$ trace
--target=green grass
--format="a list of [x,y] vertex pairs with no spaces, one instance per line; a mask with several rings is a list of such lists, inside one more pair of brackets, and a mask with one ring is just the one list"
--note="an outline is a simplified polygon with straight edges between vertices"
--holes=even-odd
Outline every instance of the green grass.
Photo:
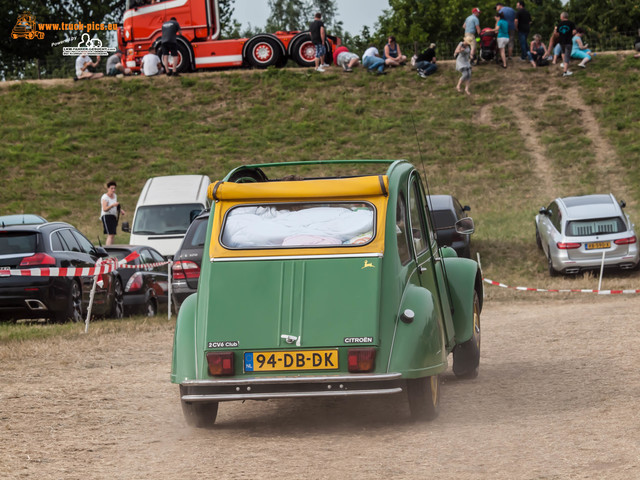
[[[407,159],[426,172],[431,193],[451,193],[470,206],[477,226],[473,250],[480,252],[485,275],[495,280],[532,286],[551,287],[543,257],[535,246],[533,220],[538,208],[553,200],[543,191],[541,178],[512,112],[515,101],[534,123],[551,168],[555,196],[601,192],[623,184],[627,192],[628,214],[640,223],[640,135],[640,62],[636,59],[600,55],[586,70],[578,69],[570,80],[559,76],[558,66],[534,70],[518,61],[506,71],[490,64],[474,68],[471,98],[454,91],[458,76],[451,64],[441,66],[438,72],[424,81],[406,66],[383,77],[370,76],[362,68],[349,75],[333,69],[322,75],[299,69],[212,72],[173,78],[108,79],[52,85],[22,83],[0,88],[0,139],[0,173],[4,179],[0,197],[1,213],[33,212],[52,220],[65,220],[82,229],[92,241],[104,240],[98,219],[100,194],[107,179],[118,181],[118,197],[131,216],[141,188],[149,176],[197,173],[219,179],[232,168],[245,163],[323,159]],[[600,173],[594,150],[596,138],[588,138],[583,123],[582,108],[589,108],[598,120],[600,133],[614,147],[611,156],[622,169]],[[611,287],[637,287],[638,275],[610,274]],[[561,280],[591,286],[590,277]],[[577,93],[583,105],[573,105],[568,94]],[[129,236],[119,233],[115,241],[127,243]],[[481,110],[488,114],[489,121],[478,120]]]

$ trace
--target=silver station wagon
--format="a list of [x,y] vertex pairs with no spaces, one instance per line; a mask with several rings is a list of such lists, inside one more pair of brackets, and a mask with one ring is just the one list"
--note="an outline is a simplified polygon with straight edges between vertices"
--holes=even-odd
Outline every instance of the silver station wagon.
[[611,193],[568,197],[555,199],[548,207],[542,207],[535,219],[537,244],[547,257],[549,273],[553,276],[559,273],[574,274],[584,270],[600,268],[604,253],[604,266],[626,269],[636,268],[640,260],[640,255],[634,227],[629,218],[623,211],[625,204],[622,200],[619,204]]

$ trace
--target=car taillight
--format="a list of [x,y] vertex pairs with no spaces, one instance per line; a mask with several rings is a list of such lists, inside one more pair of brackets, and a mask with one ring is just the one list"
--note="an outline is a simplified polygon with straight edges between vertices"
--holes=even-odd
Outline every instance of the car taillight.
[[571,249],[575,249],[580,248],[581,244],[582,243],[572,243],[562,242],[558,242],[557,244],[557,248],[560,249],[566,250]]
[[216,376],[234,375],[234,356],[233,352],[208,352],[206,355],[210,375]]
[[139,290],[142,288],[143,284],[142,274],[140,272],[136,272],[129,280],[126,286],[125,291],[128,292],[134,292]]
[[620,245],[632,244],[636,243],[637,239],[635,235],[634,236],[625,238],[623,239],[619,239],[614,241],[615,244]]
[[360,373],[369,372],[373,370],[375,366],[376,348],[360,348],[358,349],[348,349],[348,371],[351,373]]
[[200,272],[200,268],[195,262],[183,260],[175,262],[172,268],[172,274],[173,278],[178,280],[191,279],[195,279],[199,278]]
[[56,264],[55,259],[51,256],[47,254],[43,253],[37,253],[32,256],[23,258],[19,265],[22,267],[47,266],[47,265],[51,266]]

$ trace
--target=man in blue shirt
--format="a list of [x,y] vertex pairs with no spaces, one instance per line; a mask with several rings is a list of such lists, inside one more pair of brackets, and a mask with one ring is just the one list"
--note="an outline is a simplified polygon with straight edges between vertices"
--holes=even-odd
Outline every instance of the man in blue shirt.
[[509,33],[508,54],[508,58],[512,57],[513,50],[515,42],[516,29],[515,24],[516,12],[512,7],[505,6],[501,3],[496,3],[496,11],[503,14],[504,18],[508,24]]
[[476,53],[476,36],[480,36],[480,32],[481,32],[479,20],[480,11],[477,7],[472,9],[472,14],[466,18],[463,27],[465,31],[464,36],[465,41],[471,45],[471,56],[472,62],[475,57]]

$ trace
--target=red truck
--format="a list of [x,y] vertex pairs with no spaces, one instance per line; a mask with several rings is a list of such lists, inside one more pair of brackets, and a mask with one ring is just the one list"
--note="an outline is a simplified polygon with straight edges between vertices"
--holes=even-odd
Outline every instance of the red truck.
[[[246,66],[258,68],[266,68],[273,65],[277,67],[285,66],[289,57],[300,66],[309,67],[314,65],[315,50],[308,31],[280,31],[273,33],[261,33],[250,38],[230,39],[220,40],[221,31],[218,0],[127,0],[123,23],[118,32],[118,45],[125,55],[126,66],[134,71],[140,71],[142,58],[152,46],[156,48],[158,56],[162,56],[161,31],[163,22],[175,17],[181,28],[177,40],[179,53],[177,71],[182,72],[209,68]],[[326,41],[327,50],[326,61],[331,64],[333,48],[338,40],[333,37]]]

